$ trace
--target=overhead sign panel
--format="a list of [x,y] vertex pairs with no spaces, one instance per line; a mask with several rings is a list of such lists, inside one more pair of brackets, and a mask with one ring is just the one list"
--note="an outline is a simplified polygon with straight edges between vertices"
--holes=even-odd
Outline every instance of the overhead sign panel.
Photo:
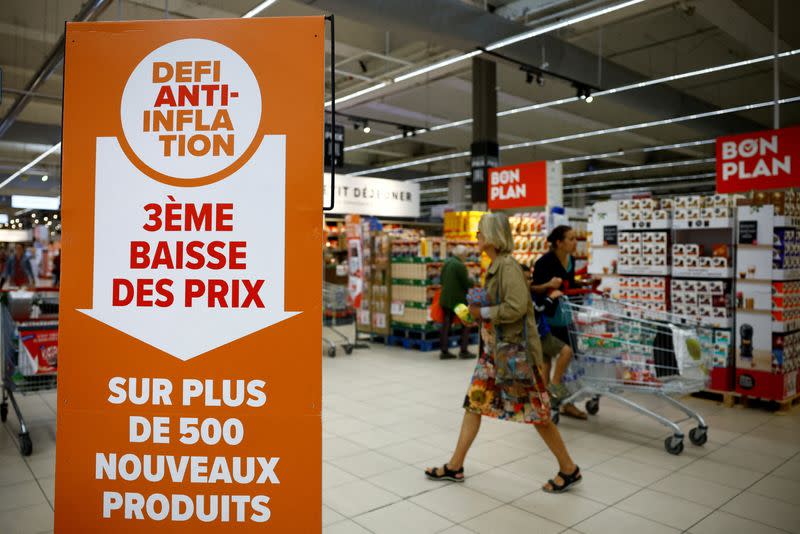
[[729,193],[797,187],[800,183],[800,127],[791,127],[775,130],[771,130],[717,138],[716,145],[716,186],[718,193]]

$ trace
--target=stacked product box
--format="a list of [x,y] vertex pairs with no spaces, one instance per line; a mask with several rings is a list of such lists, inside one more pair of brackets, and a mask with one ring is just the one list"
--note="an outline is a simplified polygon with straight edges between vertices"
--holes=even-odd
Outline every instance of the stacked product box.
[[773,322],[783,323],[785,331],[800,330],[800,281],[777,281],[772,283],[772,314]]
[[800,269],[800,236],[794,228],[775,228],[773,232],[773,270],[782,270],[787,271]]
[[709,196],[686,196],[676,197],[673,202],[673,219],[676,228],[706,228],[729,224],[728,219],[732,218],[732,213],[735,202],[735,197],[728,195],[713,195]]
[[722,322],[730,318],[730,290],[729,283],[721,280],[672,279],[671,284],[671,310],[673,314],[698,320],[706,324],[712,324],[716,321]]
[[639,199],[623,200],[619,201],[618,210],[618,218],[620,227],[634,229],[667,228],[670,220],[670,210],[669,203],[663,205],[659,200],[650,198],[646,199]]
[[775,368],[775,372],[791,372],[800,369],[800,330],[789,334],[773,333],[773,364]]
[[665,312],[668,310],[667,287],[665,277],[647,276],[623,276],[619,278],[619,290],[613,297],[635,306],[652,310]]
[[730,254],[728,244],[723,244],[715,245],[712,251],[711,255],[703,255],[704,250],[702,245],[693,243],[684,244],[680,243],[676,243],[672,245],[672,267],[679,269],[727,269],[730,265]]
[[619,254],[618,265],[620,273],[639,274],[651,274],[648,268],[658,268],[665,269],[669,264],[668,233],[663,231],[645,232],[631,232],[625,231],[619,233]]

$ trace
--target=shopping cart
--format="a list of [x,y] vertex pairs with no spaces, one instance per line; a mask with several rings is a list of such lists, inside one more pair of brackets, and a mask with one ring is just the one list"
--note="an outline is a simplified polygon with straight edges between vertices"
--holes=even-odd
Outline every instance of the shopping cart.
[[[711,330],[668,313],[634,306],[604,297],[589,296],[582,302],[569,301],[564,303],[571,310],[572,318],[569,330],[574,356],[569,374],[577,386],[577,390],[558,404],[574,402],[589,397],[585,406],[588,413],[595,416],[599,410],[599,400],[602,395],[655,420],[671,429],[673,434],[665,440],[665,449],[672,454],[680,454],[683,450],[684,435],[678,423],[694,419],[698,425],[689,432],[690,442],[701,447],[707,440],[708,428],[703,418],[690,408],[672,397],[685,395],[704,389],[708,382],[711,363],[711,351],[704,349],[704,340],[711,339]],[[639,404],[622,395],[631,392],[656,395],[688,416],[684,420],[674,421]]]
[[39,288],[35,291],[18,291],[4,292],[0,309],[0,352],[3,358],[2,371],[2,401],[0,405],[0,419],[5,424],[8,416],[8,405],[10,401],[19,422],[19,448],[22,455],[27,456],[31,454],[33,445],[23,416],[15,395],[55,389],[57,384],[58,347],[57,343],[58,331],[58,309],[59,295],[57,291]]
[[[346,335],[335,327],[340,324],[351,324],[347,321],[353,321],[353,314],[352,310],[348,305],[348,295],[347,286],[324,282],[323,287],[323,324],[327,330],[331,332],[335,337],[341,341],[341,345],[347,355],[350,355],[356,346]],[[327,348],[327,355],[330,357],[335,357],[337,353],[337,346],[336,342],[330,339],[323,337],[323,342]]]

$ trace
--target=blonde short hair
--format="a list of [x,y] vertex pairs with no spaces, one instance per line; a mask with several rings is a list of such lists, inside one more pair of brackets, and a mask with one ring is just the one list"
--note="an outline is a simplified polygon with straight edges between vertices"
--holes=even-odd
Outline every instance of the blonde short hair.
[[494,247],[499,254],[510,253],[514,250],[514,243],[508,219],[506,215],[502,213],[486,213],[480,218],[478,229],[486,243]]

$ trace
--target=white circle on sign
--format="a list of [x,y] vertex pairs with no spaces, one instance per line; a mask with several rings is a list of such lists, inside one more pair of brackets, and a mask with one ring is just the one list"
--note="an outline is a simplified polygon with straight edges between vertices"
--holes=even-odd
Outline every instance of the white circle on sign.
[[221,44],[207,39],[183,39],[163,45],[146,56],[131,73],[123,92],[120,111],[123,132],[130,148],[142,162],[154,170],[170,177],[189,180],[206,177],[223,170],[238,160],[254,140],[261,119],[261,95],[258,83],[249,65],[236,52]]

